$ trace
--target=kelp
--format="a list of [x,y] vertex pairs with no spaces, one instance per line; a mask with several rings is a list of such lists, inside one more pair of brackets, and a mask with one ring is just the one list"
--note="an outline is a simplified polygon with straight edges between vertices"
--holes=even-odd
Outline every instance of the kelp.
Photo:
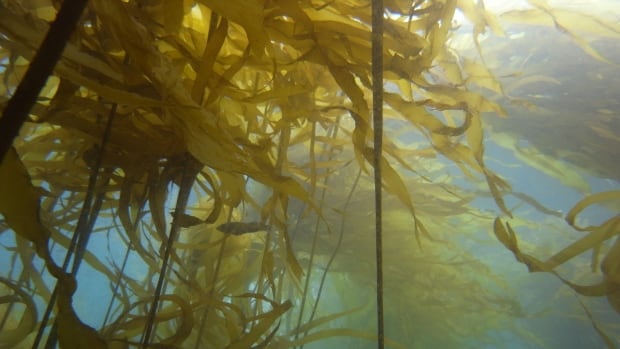
[[591,191],[590,184],[584,179],[584,175],[565,162],[544,154],[539,151],[536,147],[530,146],[520,146],[518,140],[504,133],[497,132],[492,136],[496,143],[507,149],[513,150],[516,157],[522,162],[540,171],[548,176],[556,179],[566,186],[574,189],[584,194],[589,194]]
[[[87,346],[95,348],[105,348],[105,343],[92,328],[84,324],[77,316],[72,305],[72,296],[76,289],[77,285],[73,275],[65,273],[53,260],[50,254],[48,244],[50,236],[49,230],[42,224],[39,215],[40,208],[39,203],[39,195],[31,182],[27,171],[14,148],[11,148],[4,158],[0,167],[0,176],[3,184],[1,194],[3,198],[19,198],[19,200],[10,204],[5,199],[0,209],[10,227],[23,238],[33,243],[37,253],[45,262],[46,267],[52,275],[58,279],[58,310],[57,319],[59,340],[63,346],[78,348]],[[82,335],[77,337],[71,334],[75,330],[80,331]],[[25,213],[31,218],[27,220],[18,218]],[[23,340],[13,338],[13,343]],[[10,193],[13,189],[17,193]]]
[[[594,285],[581,285],[573,283],[554,270],[557,266],[589,249],[595,249],[594,253],[598,253],[598,247],[604,240],[617,234],[620,221],[620,216],[616,216],[601,225],[593,228],[592,233],[559,252],[546,261],[542,261],[522,251],[519,247],[515,231],[508,224],[504,225],[499,218],[495,218],[493,230],[497,238],[506,248],[512,252],[517,260],[527,266],[529,272],[547,272],[554,275],[578,294],[590,297],[607,296],[610,304],[620,313],[617,300],[620,286],[615,278],[617,260],[620,255],[616,251],[617,242],[601,264],[601,269],[604,275],[603,281]],[[616,348],[615,344],[606,332],[602,330],[597,322],[581,300],[579,301],[592,325],[604,341],[608,348]],[[581,201],[574,209],[584,205]]]
[[24,304],[26,308],[23,312],[23,315],[15,327],[11,329],[4,329],[0,334],[0,346],[4,348],[14,347],[26,337],[30,333],[33,331],[36,325],[37,313],[37,308],[31,296],[24,290],[10,280],[4,278],[0,278],[0,282],[15,293],[14,295],[5,295],[0,298],[2,304],[11,304],[16,302],[20,302]]
[[74,0],[64,4],[58,12],[56,18],[28,68],[19,85],[3,110],[3,116],[0,120],[0,140],[0,157],[4,157],[20,130],[27,117],[27,114],[34,104],[46,81],[60,57],[65,45],[78,23],[81,15],[86,5],[86,0]]
[[[375,268],[368,225],[371,166],[382,172],[385,272],[387,346],[397,347],[467,346],[472,336],[489,339],[488,330],[513,328],[514,319],[525,315],[504,279],[464,246],[499,213],[524,223],[509,204],[516,197],[541,212],[557,216],[528,193],[511,192],[511,185],[489,166],[484,143],[497,137],[486,125],[485,116],[507,116],[500,98],[488,94],[509,95],[539,83],[567,83],[541,74],[528,75],[505,88],[488,63],[482,39],[486,29],[503,36],[499,19],[474,0],[386,1],[381,55],[385,106],[383,152],[373,146],[371,88],[382,82],[372,81],[371,16],[368,2],[339,0],[324,3],[297,1],[143,1],[91,0],[46,86],[29,113],[26,125],[0,166],[0,210],[4,218],[3,253],[17,258],[2,282],[11,293],[1,298],[8,324],[0,333],[2,344],[29,346],[34,337],[69,348],[129,347],[288,348],[356,338],[375,341],[369,322],[374,319],[365,292],[375,283],[366,271]],[[25,63],[33,60],[58,4],[45,1],[4,1],[0,6],[0,57],[4,108],[25,70]],[[617,308],[618,243],[608,244],[618,224],[615,218],[599,226],[580,227],[573,218],[592,203],[616,198],[613,192],[586,199],[568,213],[569,223],[589,235],[539,265],[517,247],[516,234],[497,225],[498,238],[523,262],[550,270],[575,257],[578,251],[592,249],[605,277],[604,287],[572,286],[578,294],[606,297]],[[101,207],[88,213],[99,218],[89,237],[107,245],[107,250],[90,242],[82,257],[87,268],[74,275],[58,262],[72,248],[71,235],[78,225],[85,199],[99,197]],[[472,40],[483,60],[465,58],[446,44],[454,34],[453,17],[460,12],[473,23]],[[79,292],[89,286],[110,290],[93,296],[108,306],[104,320],[87,315]],[[568,172],[556,162],[520,148],[523,163],[550,171],[558,180]],[[536,1],[537,10],[551,17],[579,46],[592,52],[556,10]],[[37,324],[38,309],[49,301],[54,325]],[[477,208],[474,200],[491,197],[496,205],[492,213]],[[566,183],[582,189],[583,182],[571,177]],[[107,119],[112,112],[114,120],[106,137]],[[536,342],[536,335],[528,333],[521,336]],[[15,315],[25,305],[24,318]],[[460,182],[474,183],[475,190]]]
[[[595,49],[580,35],[587,34],[594,34],[613,37],[617,37],[620,32],[620,28],[618,25],[593,16],[581,14],[573,11],[562,9],[554,9],[550,7],[546,0],[527,0],[536,8],[526,11],[519,11],[507,12],[501,17],[511,22],[525,22],[529,24],[533,24],[553,26],[560,32],[567,35],[586,53],[596,59],[605,63],[612,63]],[[574,18],[580,18],[577,22]]]
[[[489,37],[485,40],[484,51],[485,59],[504,85],[510,102],[503,104],[512,117],[505,120],[486,119],[496,131],[509,134],[517,140],[526,140],[541,153],[555,159],[560,158],[593,176],[617,180],[618,169],[614,150],[619,145],[614,136],[618,127],[618,118],[608,113],[615,110],[615,97],[607,94],[617,88],[617,80],[605,78],[616,73],[619,55],[615,43],[620,38],[617,24],[613,20],[613,7],[603,15],[592,15],[598,8],[590,7],[581,11],[562,7],[554,8],[543,1],[533,1],[534,8],[520,11],[514,10],[500,15],[511,37],[503,38]],[[498,101],[504,100],[498,96],[492,99]],[[468,56],[476,54],[471,48]],[[461,39],[455,42],[461,46]]]

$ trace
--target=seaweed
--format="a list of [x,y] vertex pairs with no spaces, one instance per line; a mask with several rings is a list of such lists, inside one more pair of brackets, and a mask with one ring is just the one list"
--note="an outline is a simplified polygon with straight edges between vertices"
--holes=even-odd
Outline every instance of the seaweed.
[[[591,193],[586,180],[559,159],[534,146],[524,148],[512,136],[490,129],[488,119],[507,117],[506,99],[517,104],[522,90],[541,83],[563,86],[567,83],[542,73],[508,75],[519,79],[506,85],[489,63],[494,55],[483,46],[486,31],[505,36],[501,20],[524,21],[535,12],[535,22],[555,27],[593,58],[612,66],[566,19],[574,15],[533,0],[533,9],[496,16],[474,0],[385,0],[384,6],[356,0],[316,1],[158,1],[94,0],[88,3],[72,35],[61,36],[53,33],[70,1],[5,1],[0,4],[0,58],[2,125],[16,118],[24,119],[19,136],[2,138],[7,150],[0,165],[1,258],[12,262],[0,274],[0,347],[126,348],[288,348],[327,344],[361,346],[376,341],[389,347],[469,347],[474,339],[497,344],[490,332],[509,330],[524,341],[544,344],[545,340],[517,324],[519,319],[537,316],[523,308],[505,270],[497,270],[476,247],[483,246],[500,255],[504,246],[518,261],[505,268],[526,264],[530,272],[550,272],[577,294],[584,319],[610,348],[609,324],[582,299],[606,298],[612,311],[619,312],[620,256],[617,214],[601,223],[584,226],[576,217],[594,205],[616,208],[618,191]],[[526,166],[539,169],[562,184],[578,189],[585,196],[564,216],[568,226],[584,236],[542,257],[529,252],[538,246],[523,235],[540,225],[522,212],[521,203],[546,216],[556,228],[559,211],[528,192],[512,191],[511,183],[486,154],[487,141],[506,146]],[[478,57],[466,57],[449,45],[457,30],[452,20],[460,13],[473,24],[469,37]],[[585,251],[593,251],[589,269],[602,272],[600,282],[585,285],[569,267]],[[40,55],[46,54],[44,33],[66,46],[61,56],[49,58],[47,71],[36,70]],[[584,14],[593,32],[617,38],[617,28]],[[38,98],[22,103],[19,91],[28,87],[29,74],[36,74]],[[484,199],[492,200],[491,208],[477,206]]]

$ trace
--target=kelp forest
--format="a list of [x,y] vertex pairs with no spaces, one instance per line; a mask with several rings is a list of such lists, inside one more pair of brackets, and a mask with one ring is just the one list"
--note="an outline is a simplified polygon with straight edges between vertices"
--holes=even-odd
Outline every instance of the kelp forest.
[[0,0],[0,312],[0,348],[228,348],[619,348],[620,340],[620,5],[609,0],[515,1],[512,8],[495,9],[489,0],[68,0]]

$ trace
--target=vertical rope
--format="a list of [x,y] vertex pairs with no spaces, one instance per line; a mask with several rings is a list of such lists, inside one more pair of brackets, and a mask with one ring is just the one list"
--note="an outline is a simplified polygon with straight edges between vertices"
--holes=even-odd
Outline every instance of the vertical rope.
[[[82,208],[67,251],[63,261],[62,270],[67,273],[72,256],[74,256],[72,269],[70,271],[71,275],[76,276],[82,259],[86,251],[89,238],[95,224],[105,196],[105,191],[103,188],[95,199],[94,199],[103,159],[107,145],[109,141],[113,123],[116,113],[117,106],[115,103],[110,110],[106,124],[98,150],[95,163],[91,169],[89,177],[88,185]],[[39,325],[38,331],[33,343],[32,348],[38,348],[50,318],[58,296],[58,283],[57,281],[53,291],[48,301],[46,309]],[[55,320],[47,339],[44,348],[55,348],[57,343],[57,325]],[[112,169],[107,169],[105,173],[104,187],[108,182],[112,173]]]
[[189,198],[193,184],[202,165],[187,152],[184,162],[183,172],[175,209],[168,239],[165,244],[165,248],[160,273],[154,294],[152,303],[147,316],[147,321],[143,335],[140,344],[140,348],[145,348],[150,347],[150,341],[153,334],[153,328],[160,301],[162,291],[167,272],[171,254],[172,254],[173,244],[176,240],[180,227],[180,217],[184,214]]
[[383,41],[383,15],[384,11],[383,0],[372,0],[372,86],[373,108],[373,128],[374,150],[373,164],[374,168],[375,212],[376,263],[377,305],[377,326],[378,348],[383,349],[384,345],[383,293],[383,266],[382,243],[382,230],[381,161],[382,157],[383,117]]

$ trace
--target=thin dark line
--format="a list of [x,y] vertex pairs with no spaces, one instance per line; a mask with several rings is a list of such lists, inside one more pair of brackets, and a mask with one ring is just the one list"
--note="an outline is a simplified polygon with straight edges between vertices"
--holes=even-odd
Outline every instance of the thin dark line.
[[140,348],[148,348],[153,331],[153,323],[155,319],[159,304],[159,302],[169,264],[170,257],[177,234],[180,229],[180,216],[184,214],[195,178],[200,169],[198,161],[194,159],[191,155],[187,154],[187,158],[184,162],[183,176],[180,187],[173,219],[169,235],[165,247],[163,259],[157,284],[147,319],[147,323],[141,341]]
[[383,0],[372,0],[372,86],[373,108],[373,124],[374,154],[373,160],[374,172],[375,208],[375,227],[376,249],[377,319],[377,326],[378,348],[384,349],[384,327],[383,304],[383,266],[382,243],[382,194],[381,196],[382,182],[381,175],[383,123],[383,22],[384,7],[383,6]]

